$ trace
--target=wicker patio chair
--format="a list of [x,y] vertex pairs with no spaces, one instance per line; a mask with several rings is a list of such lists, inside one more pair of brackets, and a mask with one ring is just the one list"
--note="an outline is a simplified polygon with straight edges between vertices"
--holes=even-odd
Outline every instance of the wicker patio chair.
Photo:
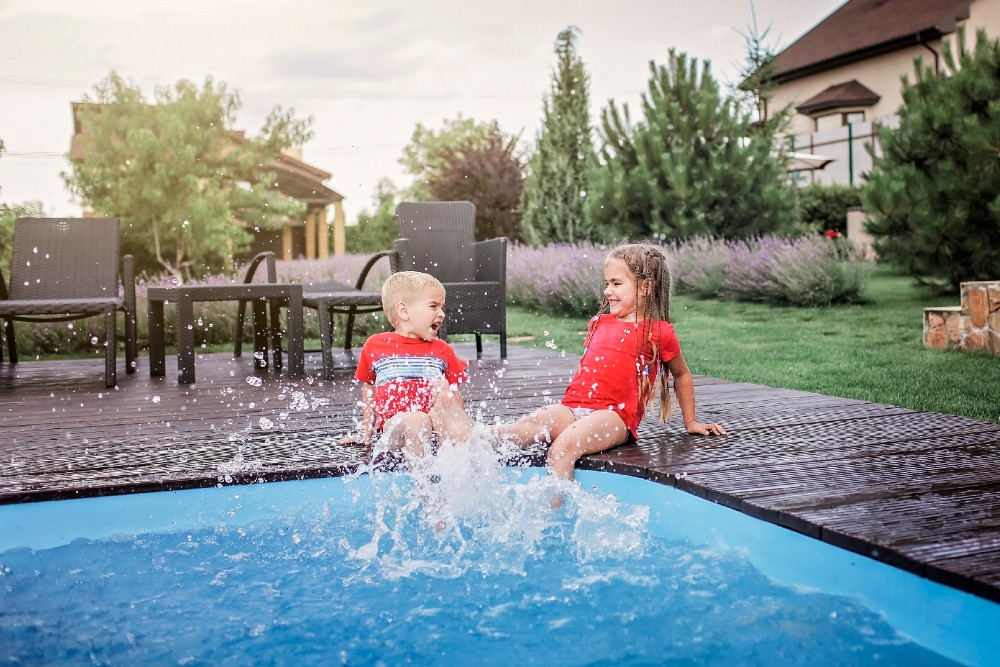
[[9,283],[0,273],[0,319],[4,320],[10,364],[19,362],[14,327],[14,321],[41,322],[62,322],[104,315],[105,339],[105,383],[108,388],[116,385],[117,312],[124,312],[126,372],[133,373],[136,369],[137,338],[135,285],[132,255],[122,257],[121,281],[119,273],[119,220],[115,218],[17,218],[15,222]]
[[[317,311],[320,325],[321,351],[323,358],[324,377],[332,379],[334,367],[332,345],[333,318],[335,314],[347,314],[345,330],[344,350],[352,349],[353,331],[357,315],[382,311],[380,291],[365,290],[365,286],[369,273],[382,258],[388,257],[391,265],[395,264],[394,252],[379,252],[370,258],[362,269],[354,286],[334,281],[303,284],[303,306]],[[276,259],[274,252],[266,251],[255,256],[247,266],[244,275],[244,283],[254,282],[256,272],[261,264],[265,265],[267,282],[277,282]],[[246,314],[246,301],[241,301],[238,307],[234,355],[240,357],[242,349],[242,335]],[[279,349],[279,340],[273,340],[274,349]],[[271,314],[272,321],[278,316],[273,308]]]
[[436,201],[432,202],[401,202],[395,209],[401,237],[395,242],[398,270],[422,271],[435,276],[443,283],[447,291],[445,324],[441,334],[470,333],[475,335],[477,356],[482,356],[482,334],[499,334],[501,358],[506,358],[507,351],[506,312],[506,254],[508,241],[504,236],[475,243],[475,205],[468,201]]

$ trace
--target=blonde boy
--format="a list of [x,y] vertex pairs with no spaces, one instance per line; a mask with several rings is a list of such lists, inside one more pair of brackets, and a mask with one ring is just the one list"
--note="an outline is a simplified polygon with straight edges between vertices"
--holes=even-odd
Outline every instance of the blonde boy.
[[451,346],[437,337],[444,320],[445,288],[437,279],[427,273],[404,271],[392,274],[383,285],[381,293],[383,308],[394,331],[376,334],[368,338],[362,349],[355,377],[361,383],[362,403],[362,442],[367,445],[375,439],[383,439],[389,451],[402,451],[408,459],[420,458],[430,440],[432,431],[428,415],[435,392],[434,386],[443,376],[449,385],[457,385],[467,380],[466,362],[458,358]]

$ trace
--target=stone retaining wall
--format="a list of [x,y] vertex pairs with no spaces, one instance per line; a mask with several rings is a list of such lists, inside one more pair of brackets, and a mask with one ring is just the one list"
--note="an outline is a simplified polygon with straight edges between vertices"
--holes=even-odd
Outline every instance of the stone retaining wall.
[[1000,281],[961,282],[961,306],[924,308],[923,337],[925,347],[936,349],[986,350],[1000,357]]

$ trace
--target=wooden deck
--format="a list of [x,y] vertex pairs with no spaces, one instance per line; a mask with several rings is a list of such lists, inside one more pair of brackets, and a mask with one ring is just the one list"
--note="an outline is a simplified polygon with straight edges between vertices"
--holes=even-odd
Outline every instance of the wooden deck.
[[[723,422],[731,435],[712,438],[685,435],[678,419],[661,426],[648,414],[640,430],[640,442],[581,460],[581,467],[649,478],[1000,603],[1000,425],[890,406],[701,377],[696,380],[700,419]],[[135,375],[119,372],[119,388],[104,389],[101,359],[0,365],[0,503],[344,474],[363,461],[359,449],[337,445],[338,436],[351,431],[356,392],[350,381],[354,362],[348,355],[337,360],[343,369],[332,382],[322,380],[319,356],[307,355],[307,378],[294,380],[270,371],[254,371],[249,356],[205,355],[197,357],[197,385],[178,385],[169,355],[167,378],[150,379],[144,356]],[[498,346],[487,346],[484,358],[472,365],[472,380],[463,392],[470,407],[488,419],[517,416],[560,396],[578,360],[555,353],[512,346],[506,363],[498,359]],[[472,345],[455,346],[466,359],[475,355]],[[529,458],[539,464],[541,451],[532,451]]]

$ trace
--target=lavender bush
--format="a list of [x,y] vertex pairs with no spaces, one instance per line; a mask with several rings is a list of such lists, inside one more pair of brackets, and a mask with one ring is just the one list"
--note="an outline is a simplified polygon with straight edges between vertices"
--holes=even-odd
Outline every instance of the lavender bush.
[[860,260],[847,239],[832,239],[821,236],[786,237],[764,236],[745,240],[733,241],[699,238],[669,247],[675,266],[676,285],[679,291],[703,297],[727,298],[783,305],[811,307],[859,301],[870,265]]
[[[40,354],[103,354],[104,323],[102,316],[69,322],[29,324],[20,322],[16,324],[19,351],[26,360]],[[320,260],[277,261],[278,281],[301,283],[336,281],[353,285],[370,255],[358,254]],[[232,345],[236,323],[237,303],[229,301],[195,303],[195,345]],[[136,288],[139,347],[144,348],[148,340],[147,303],[146,292],[149,287],[171,286],[177,283],[170,275],[140,276]],[[375,314],[357,316],[355,324],[355,338],[361,340],[369,333],[384,330],[384,325]],[[222,274],[210,275],[200,280],[190,281],[191,285],[216,285],[242,282],[243,270],[238,270],[235,275]],[[370,273],[365,288],[378,289],[389,272],[389,260],[381,260]],[[175,344],[176,310],[168,306],[165,310],[166,341],[169,346]],[[305,332],[307,337],[319,338],[319,327],[315,311],[305,310]],[[334,322],[334,336],[342,336],[346,316],[336,315]],[[248,315],[244,328],[244,340],[250,340],[251,323]],[[262,267],[255,280],[265,280]]]
[[603,264],[607,251],[606,247],[588,243],[558,243],[536,248],[516,243],[510,247],[507,263],[507,299],[509,304],[546,313],[556,313],[579,316],[589,316],[595,314],[601,306],[603,298]]
[[[869,264],[858,260],[848,240],[813,236],[793,238],[766,236],[747,240],[728,241],[703,237],[666,245],[677,291],[705,298],[720,298],[799,306],[822,306],[860,300]],[[555,244],[537,248],[516,244],[510,247],[507,265],[508,304],[546,313],[585,317],[598,313],[603,300],[603,264],[608,248],[591,243]],[[67,323],[17,324],[19,342],[26,359],[36,354],[103,354],[103,321],[101,317]],[[300,283],[336,281],[353,285],[370,255],[352,254],[320,260],[278,261],[278,281]],[[210,302],[196,304],[196,345],[232,345],[237,305],[233,302]],[[146,288],[174,284],[169,275],[141,279],[137,286],[139,345],[148,341]],[[384,316],[372,314],[356,318],[356,339],[385,329]],[[390,270],[385,258],[375,265],[364,287],[378,290]],[[306,337],[318,338],[318,322],[313,310],[305,311]],[[228,275],[212,275],[193,284],[228,284],[242,279]],[[175,309],[166,308],[168,345],[174,343]],[[334,336],[343,336],[344,316],[336,316]],[[244,333],[248,340],[250,324],[248,317]]]

